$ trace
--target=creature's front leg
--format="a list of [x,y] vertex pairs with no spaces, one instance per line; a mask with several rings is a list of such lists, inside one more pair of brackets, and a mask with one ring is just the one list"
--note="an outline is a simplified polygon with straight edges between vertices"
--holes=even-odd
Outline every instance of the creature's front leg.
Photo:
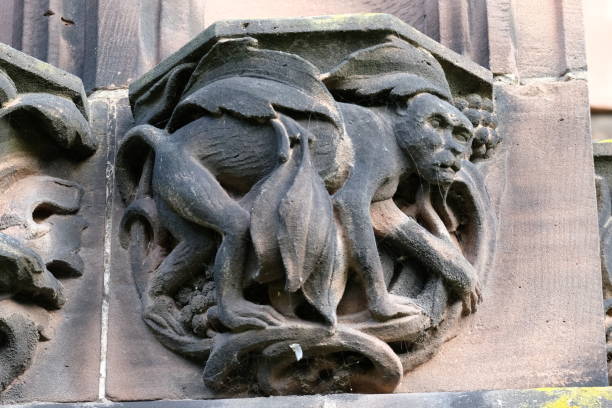
[[372,222],[377,235],[384,238],[387,243],[400,253],[406,253],[415,257],[427,268],[441,275],[448,286],[453,291],[462,299],[465,313],[470,313],[476,310],[477,305],[482,300],[481,291],[477,273],[475,269],[456,246],[447,240],[436,237],[419,224],[412,218],[403,213],[391,199],[372,204]]
[[370,217],[370,203],[368,199],[355,199],[363,196],[363,193],[345,188],[334,197],[336,211],[346,232],[354,266],[361,278],[365,289],[369,310],[377,320],[387,320],[393,318],[423,313],[421,308],[408,298],[393,295],[388,292],[384,278],[383,269],[378,251]]

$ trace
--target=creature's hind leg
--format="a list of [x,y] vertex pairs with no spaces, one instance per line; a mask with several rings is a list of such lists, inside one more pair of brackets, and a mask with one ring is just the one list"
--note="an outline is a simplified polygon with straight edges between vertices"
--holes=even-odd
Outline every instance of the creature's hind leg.
[[215,258],[214,276],[217,292],[217,306],[210,309],[209,314],[214,319],[218,320],[233,331],[239,331],[252,328],[264,328],[271,325],[279,325],[283,317],[271,306],[255,304],[244,299],[243,293],[244,261],[250,240],[249,233],[250,219],[241,217],[244,210],[227,216],[224,236]]
[[[216,245],[216,241],[210,232],[192,225],[164,208],[160,212],[170,232],[178,243],[160,265],[156,268],[148,282],[146,294],[143,300],[145,321],[156,330],[163,334],[166,330],[182,336],[186,334],[179,317],[180,313],[173,299],[174,294],[184,285],[199,274],[203,274],[206,263],[211,259]],[[159,207],[165,207],[161,203]]]
[[281,315],[269,306],[259,305],[246,301],[242,292],[242,287],[249,239],[250,214],[231,198],[212,173],[201,163],[189,155],[186,150],[181,149],[159,153],[159,162],[163,164],[163,169],[157,167],[155,189],[173,211],[186,220],[203,227],[213,229],[223,237],[215,258],[213,272],[217,293],[217,307],[208,311],[231,330],[241,330],[245,328],[263,327],[280,323]]

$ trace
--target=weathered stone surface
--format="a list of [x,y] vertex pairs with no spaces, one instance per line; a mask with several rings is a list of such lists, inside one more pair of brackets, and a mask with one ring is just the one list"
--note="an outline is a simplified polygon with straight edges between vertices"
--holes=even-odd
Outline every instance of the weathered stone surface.
[[259,1],[256,8],[250,7],[248,0],[241,0],[230,2],[219,0],[208,0],[205,6],[205,25],[207,26],[215,22],[228,19],[283,18],[316,16],[336,14],[363,13],[385,13],[394,15],[423,33],[458,53],[466,56],[485,67],[489,65],[489,48],[487,30],[487,12],[488,6],[485,0],[458,1],[452,0],[334,0],[292,1],[281,3],[271,0]]
[[[599,271],[591,253],[596,253],[594,233],[592,189],[585,135],[588,124],[584,111],[574,111],[586,103],[585,85],[578,81],[496,89],[498,107],[504,107],[499,134],[510,148],[510,170],[506,176],[502,156],[495,156],[487,180],[495,212],[502,215],[501,245],[496,267],[485,277],[484,302],[475,315],[465,320],[457,338],[443,345],[441,354],[409,374],[397,390],[456,390],[562,384],[604,384],[603,339],[596,295]],[[107,251],[102,257],[99,246],[90,250],[97,256],[86,260],[86,271],[112,261],[112,294],[107,397],[112,399],[197,398],[214,396],[201,382],[202,365],[169,352],[140,320],[143,312],[127,255],[116,239],[109,238]],[[492,63],[495,72],[524,78],[555,77],[582,71],[580,24],[571,24],[581,13],[572,0],[554,4],[546,2],[538,6],[539,14],[525,16],[526,5],[496,2],[509,7],[501,11],[486,1],[491,17],[497,11],[505,17],[514,6],[519,17],[506,20],[507,29],[499,36],[499,22],[490,19],[492,61],[501,61],[496,52],[503,41],[503,69]],[[190,15],[184,6],[177,17],[161,0],[149,8],[107,2],[87,12],[102,10],[104,29],[100,35],[113,33],[112,48],[98,60],[108,63],[95,74],[104,77],[105,86],[121,86],[153,64],[180,40],[159,41],[154,37],[178,21],[194,21],[201,17]],[[5,401],[28,401],[34,399],[65,401],[96,399],[97,381],[93,376],[99,356],[98,343],[99,318],[87,313],[65,332],[71,336],[88,324],[86,342],[67,352],[53,347],[42,372],[35,354],[32,367],[5,393]],[[437,1],[401,11],[430,29],[434,36],[467,55],[483,46],[469,43],[483,17],[483,7],[474,14],[473,5],[484,6],[485,1],[465,2]],[[346,31],[348,39],[337,49],[309,48],[309,39],[297,35],[285,44],[275,48],[273,37],[266,38],[265,30],[274,29],[274,23],[259,25],[214,27],[218,36],[254,36],[261,47],[293,52],[324,63],[318,69],[327,72],[347,53],[383,41],[383,36],[367,39],[353,48],[350,44],[363,28],[376,31],[376,26],[335,26]],[[209,48],[199,46],[212,40],[205,36],[133,87],[138,123],[153,123],[163,128],[169,111],[157,110],[176,93],[175,87],[153,87],[175,64],[199,62]],[[111,178],[115,144],[109,150],[83,162],[56,159],[43,167],[45,174],[87,183],[94,179],[91,163],[96,162],[95,191],[86,190],[82,200],[89,207],[78,210],[98,225],[104,216],[101,171],[108,160],[107,175]],[[489,95],[491,76],[415,32],[399,27],[399,34],[428,48],[443,65],[453,94]],[[120,139],[133,124],[127,101],[119,92],[96,94],[90,117],[96,130],[111,140]],[[606,404],[605,394],[562,391],[555,397],[537,390],[519,394],[531,403]],[[358,397],[346,396],[285,399],[255,399],[253,404],[341,404],[357,402],[375,406],[375,400],[394,405],[397,397]],[[82,89],[64,83],[57,88],[42,72],[40,82],[31,80],[33,74],[23,73],[29,78],[20,90],[55,92],[62,89],[87,119]],[[53,314],[35,306],[17,311],[48,328],[35,335],[54,338],[43,346],[65,338],[53,332],[65,311],[81,313],[67,308]],[[447,395],[446,404],[520,403],[502,392]],[[548,18],[554,11],[554,25],[544,27],[544,35],[549,39],[566,32],[563,42],[532,46],[533,33],[521,26],[527,17],[533,22]],[[102,281],[88,282],[87,276],[67,281],[69,301],[87,285],[96,294],[87,300],[94,311]],[[78,33],[49,29],[49,44],[65,41],[79,45],[92,25]],[[79,71],[86,64],[74,49],[60,55],[48,56]],[[402,395],[400,404],[421,402],[434,407],[441,395]],[[187,303],[199,308],[208,307],[210,292],[199,287]],[[189,324],[195,335],[208,337],[205,315],[195,315]],[[117,198],[111,234],[119,234],[123,209]],[[176,404],[180,406],[202,405],[198,401],[129,403],[123,406]],[[25,40],[14,26],[1,25],[0,35]],[[496,139],[494,134],[481,125],[481,148]],[[135,30],[142,34],[138,53],[116,53],[117,49],[135,48]],[[457,107],[471,119],[470,110],[478,106],[465,98]],[[151,95],[163,88],[170,91],[161,97],[162,104],[151,103]],[[31,18],[29,31],[45,31],[48,27]],[[35,338],[29,324],[20,324],[23,338]],[[130,156],[136,165],[147,154],[137,148]],[[35,40],[30,46],[48,52],[46,41]],[[186,109],[176,128],[188,122],[193,111]],[[26,352],[21,360],[13,360],[13,368],[32,359]],[[63,366],[74,363],[79,356],[79,374]],[[80,138],[58,138],[67,148]],[[67,16],[72,3],[56,1]],[[297,355],[300,343],[291,343],[289,357]],[[69,390],[56,386],[57,379],[72,384]],[[19,12],[19,2],[9,1],[8,9]],[[475,149],[473,159],[487,157],[486,147],[482,153]],[[26,7],[35,14],[39,5],[25,1]],[[10,316],[1,318],[3,326],[15,325]],[[52,120],[48,123],[62,135],[62,127]],[[245,402],[218,401],[221,407]],[[297,136],[288,149],[300,149]],[[424,6],[429,10],[427,18],[418,14]],[[499,359],[499,355],[514,357],[510,363]],[[116,70],[115,61],[131,69]],[[89,228],[83,235],[84,246],[91,232]],[[454,25],[431,28],[444,21]],[[223,109],[243,109],[221,103]],[[166,339],[166,347],[178,348]],[[345,80],[341,71],[334,79]],[[132,241],[139,245],[142,234]],[[14,97],[5,92],[0,99]],[[59,20],[67,30],[72,26]],[[209,100],[218,104],[223,98]],[[12,305],[0,311],[12,311]]]
[[[28,54],[59,67],[82,78],[86,89],[126,87],[130,81],[179,48],[204,27],[204,0],[150,0],[142,1],[90,0],[86,2],[70,0],[5,0],[3,4],[3,11],[0,15],[0,41],[19,49]],[[127,48],[133,52],[124,52]]]
[[0,18],[0,41],[81,77],[87,90],[124,87],[178,49],[206,27],[218,20],[241,18],[269,18],[314,16],[318,15],[379,12],[393,14],[435,40],[484,66],[488,66],[487,5],[485,0],[456,1],[452,0],[393,0],[303,1],[295,0],[283,2],[260,0],[255,8],[245,1],[226,2],[214,0],[136,0],[132,1],[110,0],[90,0],[86,2],[70,0],[5,0]]
[[490,53],[490,67],[494,74],[509,76],[514,79],[527,80],[531,78],[556,78],[567,74],[574,75],[582,73],[586,70],[582,7],[580,0],[565,0],[561,1],[549,0],[534,2],[522,0],[501,0],[487,3]]
[[[498,141],[488,72],[387,15],[357,15],[308,19],[219,22],[132,86],[131,98],[136,125],[121,142],[116,165],[117,183],[125,207],[118,233],[130,257],[130,268],[116,263],[115,270],[131,270],[147,326],[164,346],[197,362],[205,362],[204,383],[220,395],[313,393],[338,391],[391,392],[406,373],[429,359],[465,314],[475,312],[481,296],[479,280],[486,279],[495,247],[495,213],[484,184]],[[111,360],[109,394],[113,399],[144,398],[176,392],[176,386],[167,380],[161,387],[149,380],[145,390],[128,385]],[[139,309],[114,305],[111,314],[125,330],[111,327],[113,344],[125,343],[126,330],[117,310]],[[137,358],[156,365],[140,351]],[[209,393],[201,383],[196,395]],[[192,389],[193,379],[179,385]]]
[[62,401],[88,401],[97,398],[99,363],[99,353],[105,182],[104,177],[105,149],[98,144],[105,137],[91,130],[89,108],[80,79],[0,44],[0,137],[2,198],[0,202],[0,250],[2,261],[0,276],[0,313],[3,341],[0,347],[2,357],[0,401],[9,402],[41,400]]
[[[612,79],[609,74],[609,68],[612,63],[612,56],[608,51],[609,48],[607,40],[612,34],[612,4],[604,0],[590,0],[583,3],[585,22],[585,36],[588,66],[589,95],[590,103],[593,108],[609,111],[612,107]],[[612,133],[608,123],[606,139],[611,137]]]

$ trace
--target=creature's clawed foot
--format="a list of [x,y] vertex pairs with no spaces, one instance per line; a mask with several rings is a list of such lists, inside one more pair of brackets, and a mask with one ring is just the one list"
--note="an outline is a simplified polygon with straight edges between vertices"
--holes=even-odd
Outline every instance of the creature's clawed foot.
[[153,299],[149,305],[145,307],[143,317],[146,323],[155,330],[160,332],[164,332],[181,336],[186,335],[186,330],[180,322],[179,313],[174,302],[170,297],[161,296]]
[[463,314],[468,315],[477,311],[478,304],[482,302],[482,293],[480,283],[477,281],[473,286],[473,288],[462,297],[463,310]]
[[242,300],[227,302],[224,306],[218,305],[211,308],[208,312],[209,318],[216,320],[232,331],[242,331],[252,329],[263,329],[270,326],[277,326],[282,324],[284,317],[273,308],[271,306],[255,304],[251,302]]
[[415,303],[411,298],[389,294],[377,299],[375,303],[370,306],[370,310],[373,316],[378,320],[383,321],[395,318],[421,314],[425,314],[422,308]]

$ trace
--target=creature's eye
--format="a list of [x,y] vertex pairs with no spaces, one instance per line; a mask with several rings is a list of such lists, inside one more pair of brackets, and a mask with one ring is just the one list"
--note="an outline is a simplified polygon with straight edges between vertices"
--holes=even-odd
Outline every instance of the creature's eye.
[[453,137],[457,140],[464,143],[469,141],[471,138],[471,134],[468,130],[459,128],[461,129],[456,129],[453,133]]
[[429,125],[436,129],[442,128],[446,126],[446,122],[444,118],[440,116],[436,115],[434,115],[428,119]]

